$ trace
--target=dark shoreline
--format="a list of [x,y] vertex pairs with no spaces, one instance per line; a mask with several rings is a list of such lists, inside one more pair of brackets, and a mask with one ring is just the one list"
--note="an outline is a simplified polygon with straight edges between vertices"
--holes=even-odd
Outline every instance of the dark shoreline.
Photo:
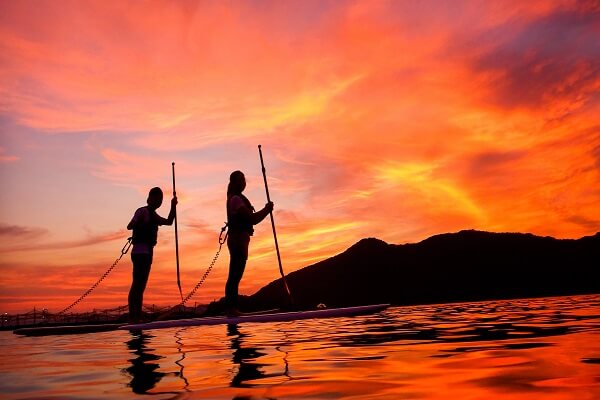
[[[434,236],[417,243],[395,245],[373,238],[362,239],[340,254],[288,274],[287,279],[297,307],[312,307],[322,302],[329,307],[340,307],[366,304],[389,303],[395,305],[409,305],[525,298],[536,298],[600,293],[600,233],[578,239],[558,239],[519,233],[496,233],[468,230]],[[251,296],[244,298],[247,307],[258,309],[286,304],[288,300],[280,278],[268,284]]]
[[[374,238],[362,239],[342,253],[288,274],[287,279],[296,303],[291,307],[280,278],[271,282],[250,296],[240,296],[240,307],[244,312],[277,308],[288,309],[313,309],[319,304],[324,304],[329,308],[388,303],[394,306],[408,306],[458,303],[600,294],[600,233],[578,239],[558,239],[519,233],[497,233],[470,230],[436,235],[415,244],[394,245]],[[43,326],[86,325],[127,322],[127,313],[99,318],[101,312],[73,314],[53,321],[53,315]],[[224,310],[223,298],[208,305],[193,307],[168,315],[168,319],[191,318],[222,314]],[[43,325],[37,323],[2,325],[1,330]],[[146,314],[148,320],[160,318],[169,307],[164,307],[159,312]]]

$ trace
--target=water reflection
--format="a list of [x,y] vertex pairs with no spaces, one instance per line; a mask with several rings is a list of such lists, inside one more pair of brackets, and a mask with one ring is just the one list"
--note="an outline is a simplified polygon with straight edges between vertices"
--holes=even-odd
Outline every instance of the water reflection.
[[400,398],[450,400],[461,398],[507,400],[527,400],[532,398],[561,400],[598,398],[600,387],[600,295],[589,296],[462,303],[391,308],[381,313],[357,317],[274,323],[171,329],[131,333],[123,331],[90,335],[28,338],[0,331],[0,351],[4,358],[0,366],[0,397],[28,399],[51,398],[133,398],[143,394],[155,398],[262,399],[313,398],[365,398],[383,400]]
[[276,346],[275,345],[275,350],[280,353],[283,354],[282,360],[284,364],[284,372],[281,374],[290,380],[294,379],[294,378],[290,376],[289,369],[289,359],[288,361],[289,352],[283,349],[288,345],[289,345],[288,335],[286,331],[279,329],[278,332],[279,332],[284,336],[285,340],[280,344]]
[[160,367],[158,363],[152,361],[157,361],[165,357],[151,353],[155,350],[148,346],[149,340],[155,336],[139,331],[131,331],[131,339],[126,342],[127,347],[136,357],[128,360],[131,364],[131,366],[123,370],[130,375],[131,379],[128,385],[135,394],[144,394],[155,387],[156,385],[166,374],[158,371]]
[[246,382],[265,377],[265,373],[260,369],[265,365],[254,361],[258,358],[265,355],[265,353],[260,352],[258,348],[250,347],[244,344],[244,338],[249,335],[240,332],[237,325],[230,323],[227,327],[227,335],[231,342],[230,347],[233,351],[232,356],[232,361],[237,367],[237,372],[232,379],[230,385],[232,387],[253,387],[254,385]]
[[[492,342],[501,343],[507,340],[518,339],[518,340],[543,338],[597,330],[600,311],[582,314],[568,313],[581,307],[568,299],[560,299],[561,311],[549,309],[544,303],[544,299],[477,303],[465,303],[458,305],[419,306],[398,308],[378,315],[361,319],[342,335],[332,337],[333,342],[345,347],[354,347],[373,346],[394,343],[398,346],[433,343],[449,343]],[[537,341],[505,344],[498,345],[494,348],[514,349],[552,346],[550,342],[542,343]],[[451,351],[456,352],[463,352],[492,348],[488,345],[482,346],[462,345]]]
[[181,329],[174,332],[175,341],[177,344],[177,350],[182,356],[174,362],[179,366],[180,370],[175,374],[182,379],[184,383],[184,390],[190,391],[189,387],[189,383],[187,379],[184,374],[184,365],[183,361],[184,361],[186,357],[186,353],[183,349],[183,340],[180,333],[186,329]]

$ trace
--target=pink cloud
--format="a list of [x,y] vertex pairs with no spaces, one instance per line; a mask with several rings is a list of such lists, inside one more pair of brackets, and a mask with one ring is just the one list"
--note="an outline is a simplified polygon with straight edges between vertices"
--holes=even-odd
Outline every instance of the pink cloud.
[[5,149],[2,147],[0,147],[0,164],[3,163],[11,163],[19,160],[19,157],[12,155],[7,155],[6,149]]
[[591,2],[581,2],[572,7],[558,8],[538,18],[526,22],[516,29],[514,23],[508,27],[496,28],[495,35],[504,34],[507,38],[500,39],[498,44],[475,60],[474,67],[478,73],[485,74],[492,77],[489,85],[492,90],[490,99],[504,107],[547,107],[549,103],[559,103],[563,113],[572,111],[573,107],[579,107],[586,102],[591,100],[600,85],[599,75],[600,71],[600,46],[596,40],[600,32],[600,11],[591,6]]
[[79,247],[84,247],[122,239],[126,236],[126,230],[120,230],[113,232],[97,234],[90,234],[81,240],[56,242],[40,241],[44,237],[48,236],[48,230],[41,228],[35,228],[12,225],[0,224],[0,237],[4,237],[3,243],[0,247],[0,253],[7,253],[27,251],[65,249],[75,249]]
[[0,236],[4,238],[3,240],[36,240],[42,237],[48,233],[47,230],[40,228],[36,228],[21,226],[4,224],[0,223]]

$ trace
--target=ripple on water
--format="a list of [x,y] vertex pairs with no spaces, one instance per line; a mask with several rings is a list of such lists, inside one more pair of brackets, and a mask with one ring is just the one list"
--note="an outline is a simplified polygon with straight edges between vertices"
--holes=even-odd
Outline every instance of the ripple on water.
[[544,398],[561,399],[593,399],[600,391],[600,296],[578,296],[566,298],[533,299],[403,307],[395,307],[377,314],[357,317],[275,323],[179,328],[133,333],[122,331],[83,335],[30,338],[17,337],[8,332],[1,332],[0,351],[2,355],[0,391],[6,398],[126,398],[146,394],[159,398],[194,396],[218,399],[247,398],[358,398],[381,399],[412,398],[477,398],[514,399]]

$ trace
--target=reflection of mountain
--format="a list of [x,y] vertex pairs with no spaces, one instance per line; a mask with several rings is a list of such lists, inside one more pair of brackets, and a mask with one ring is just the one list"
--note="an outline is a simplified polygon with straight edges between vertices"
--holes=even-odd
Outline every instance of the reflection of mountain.
[[[399,305],[429,303],[559,295],[600,292],[600,233],[576,240],[564,240],[517,233],[493,233],[477,231],[462,231],[457,233],[437,235],[416,244],[391,245],[375,238],[363,239],[341,254],[289,274],[288,281],[297,304],[302,307],[312,307],[323,302],[330,307],[386,302]],[[282,284],[278,278],[245,300],[252,308],[269,308],[285,302]]]
[[154,388],[157,383],[161,380],[165,373],[155,371],[160,368],[158,363],[151,362],[156,361],[164,357],[150,353],[155,349],[148,348],[148,343],[153,336],[139,332],[131,332],[132,338],[126,343],[128,348],[136,355],[136,358],[130,359],[131,366],[124,370],[132,376],[129,385],[134,393],[143,394]]

